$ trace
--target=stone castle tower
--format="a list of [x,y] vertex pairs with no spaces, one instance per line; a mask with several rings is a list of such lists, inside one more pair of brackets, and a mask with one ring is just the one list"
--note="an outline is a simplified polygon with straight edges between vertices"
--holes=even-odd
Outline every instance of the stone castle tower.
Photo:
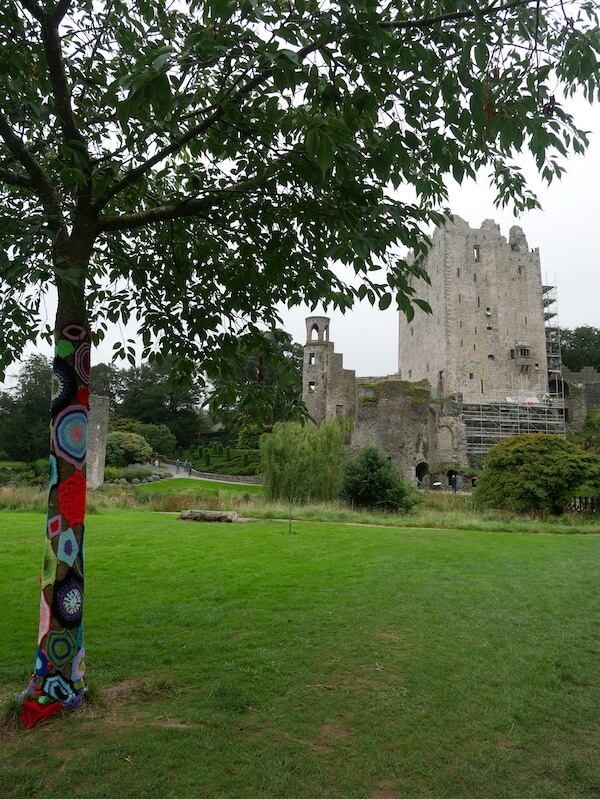
[[414,318],[410,322],[401,314],[399,325],[399,374],[409,381],[429,380],[434,398],[460,393],[465,403],[493,402],[511,397],[522,399],[540,397],[548,392],[547,338],[544,315],[544,300],[549,288],[542,285],[539,250],[530,250],[521,227],[511,227],[508,242],[493,220],[485,220],[479,229],[473,229],[458,216],[453,221],[435,230],[433,245],[424,262],[432,285],[419,284],[419,296],[431,305],[432,315],[416,309]]

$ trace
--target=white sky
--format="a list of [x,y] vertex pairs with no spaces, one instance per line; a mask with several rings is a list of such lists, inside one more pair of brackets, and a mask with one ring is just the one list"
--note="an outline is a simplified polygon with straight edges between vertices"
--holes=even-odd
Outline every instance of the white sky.
[[[555,181],[547,189],[535,180],[535,171],[531,171],[531,184],[537,191],[543,210],[526,213],[516,219],[510,209],[496,210],[493,204],[493,193],[484,174],[480,183],[469,182],[460,187],[452,182],[448,207],[474,227],[479,227],[485,219],[490,218],[500,225],[501,233],[507,238],[511,225],[518,224],[524,229],[530,249],[539,247],[543,282],[557,286],[559,324],[564,328],[572,328],[582,325],[600,326],[600,169],[600,108],[578,103],[576,122],[581,128],[598,133],[590,135],[590,146],[585,156],[573,156],[564,164],[566,171],[561,181]],[[397,341],[398,313],[391,307],[384,313],[364,302],[344,315],[333,310],[327,313],[331,320],[330,338],[335,344],[336,352],[343,354],[345,367],[356,371],[359,376],[380,376],[397,373],[398,345]],[[312,314],[307,306],[282,311],[284,328],[301,345],[306,342],[305,317]],[[110,362],[112,358],[112,345],[117,340],[131,337],[131,330],[115,328],[114,334],[94,350],[93,363]],[[27,354],[37,350],[50,357],[51,347],[42,343],[36,347],[33,343]],[[8,374],[14,375],[19,366],[15,365]],[[5,385],[10,386],[13,381],[9,376]],[[125,369],[128,362],[118,362]],[[49,318],[54,314],[48,307]]]

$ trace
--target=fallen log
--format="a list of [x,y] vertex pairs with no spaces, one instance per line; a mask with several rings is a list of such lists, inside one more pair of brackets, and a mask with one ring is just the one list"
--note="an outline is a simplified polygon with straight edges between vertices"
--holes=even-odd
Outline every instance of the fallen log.
[[238,515],[236,512],[232,512],[208,510],[185,510],[180,513],[179,519],[193,521],[216,522],[225,522],[230,523],[238,520]]

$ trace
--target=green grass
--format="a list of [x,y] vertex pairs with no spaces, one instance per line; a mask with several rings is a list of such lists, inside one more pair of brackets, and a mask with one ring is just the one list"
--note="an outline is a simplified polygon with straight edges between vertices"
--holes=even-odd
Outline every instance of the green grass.
[[[586,799],[599,795],[600,685],[597,660],[600,653],[600,537],[533,535],[387,528],[296,522],[289,536],[285,522],[266,521],[229,525],[187,523],[167,515],[116,510],[89,517],[86,532],[86,662],[94,696],[84,709],[25,733],[5,724],[0,756],[0,795],[5,799],[65,796],[186,799],[280,799],[426,799],[522,799]],[[24,686],[32,660],[37,634],[37,559],[41,560],[43,522],[37,514],[0,513],[2,635],[0,639],[0,692],[5,700]]]
[[175,477],[164,481],[136,486],[135,491],[141,496],[148,494],[170,495],[180,493],[196,493],[200,495],[207,494],[221,495],[226,494],[248,494],[254,496],[262,495],[263,489],[261,485],[240,484],[217,481],[201,480],[194,478]]

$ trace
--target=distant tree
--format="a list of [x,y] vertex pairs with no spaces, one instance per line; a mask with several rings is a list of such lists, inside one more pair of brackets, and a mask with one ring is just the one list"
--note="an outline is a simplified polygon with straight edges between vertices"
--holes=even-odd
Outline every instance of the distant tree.
[[260,444],[265,490],[268,498],[285,500],[289,503],[311,499],[321,501],[331,500],[338,497],[341,483],[342,466],[344,458],[342,433],[336,419],[326,420],[318,427],[311,423],[304,425],[297,422],[280,422],[275,424],[272,432],[262,436]]
[[170,361],[166,360],[161,363],[145,363],[140,367],[127,370],[123,373],[124,387],[123,396],[118,411],[119,416],[129,418],[145,424],[166,425],[175,437],[177,445],[187,448],[191,444],[195,443],[199,434],[209,429],[210,423],[205,413],[201,410],[200,405],[204,395],[201,387],[198,383],[178,384],[171,381],[172,367]]
[[483,473],[478,479],[474,495],[477,501],[486,506],[509,510],[522,513],[561,514],[576,490],[586,483],[600,484],[600,459],[593,455],[582,451],[578,446],[557,435],[528,434],[510,437],[501,441],[490,449],[485,460]]
[[152,449],[146,440],[141,436],[135,433],[119,431],[108,433],[106,444],[106,464],[110,466],[124,466],[136,463],[144,463],[148,462],[152,453]]
[[284,331],[276,329],[266,332],[262,339],[243,336],[238,339],[235,356],[223,362],[221,375],[212,380],[208,396],[208,405],[212,417],[229,428],[240,430],[250,428],[260,433],[265,425],[297,418],[301,409],[303,347]]
[[91,373],[90,382],[90,393],[109,398],[109,406],[111,417],[117,413],[124,394],[126,389],[126,378],[125,371],[111,364],[100,363],[95,365]]
[[579,371],[586,366],[593,367],[596,371],[600,371],[600,329],[590,326],[581,326],[571,330],[567,329],[561,330],[561,347],[562,361],[567,368],[573,371]]
[[33,355],[25,361],[18,373],[15,387],[11,390],[3,393],[0,402],[0,449],[11,459],[30,462],[47,456],[50,436],[49,423],[50,390],[52,381],[52,370],[50,361],[41,355]]
[[342,498],[358,508],[375,508],[397,512],[406,512],[418,502],[418,497],[386,455],[376,445],[367,445],[347,461],[344,472],[342,486]]

